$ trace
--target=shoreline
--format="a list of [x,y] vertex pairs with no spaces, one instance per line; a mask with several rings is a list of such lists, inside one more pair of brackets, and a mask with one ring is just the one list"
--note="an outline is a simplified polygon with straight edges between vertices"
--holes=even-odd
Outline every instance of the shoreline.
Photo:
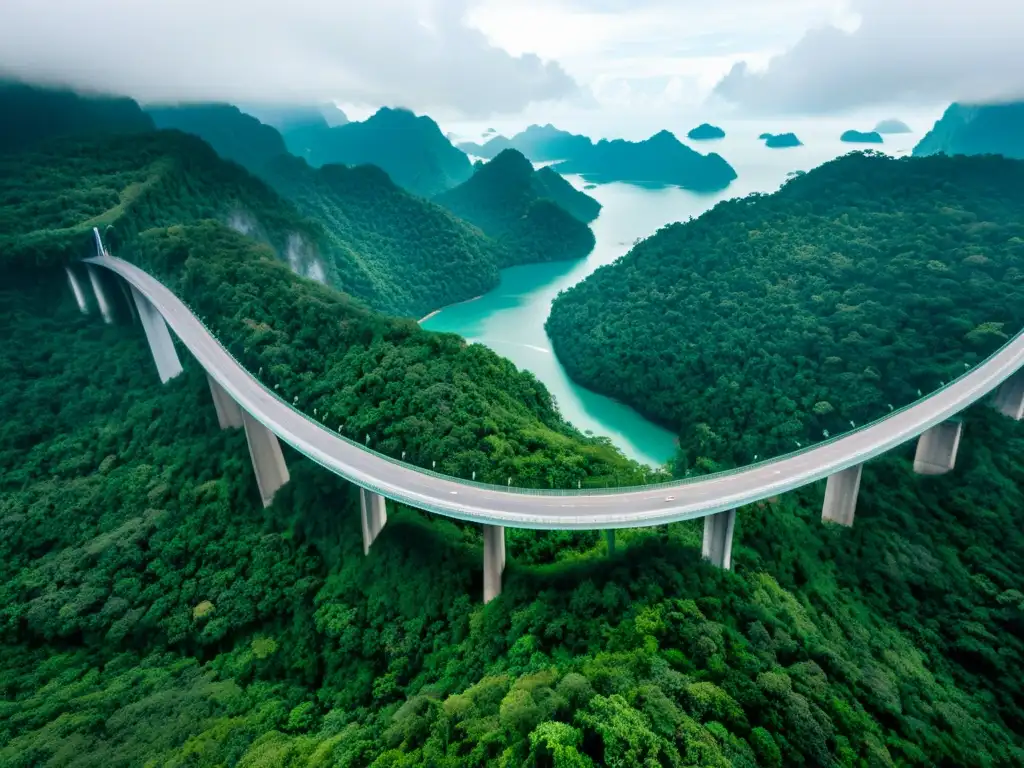
[[482,294],[470,299],[458,302],[436,309],[417,321],[418,324],[422,324],[433,317],[446,309],[479,300],[487,294]]

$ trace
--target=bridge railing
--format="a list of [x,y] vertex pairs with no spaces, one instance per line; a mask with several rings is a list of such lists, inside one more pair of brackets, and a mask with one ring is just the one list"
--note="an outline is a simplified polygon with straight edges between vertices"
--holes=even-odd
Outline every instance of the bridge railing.
[[[729,476],[799,456],[878,425],[944,391],[993,359],[1024,336],[1023,329],[978,364],[926,395],[861,426],[787,453],[767,458],[757,462],[712,473],[638,486],[622,486],[603,488],[555,489],[531,488],[480,482],[442,473],[389,456],[333,430],[315,417],[296,407],[250,372],[224,344],[191,305],[179,298],[218,346],[266,392],[292,411],[336,438],[358,449],[397,466],[426,475],[472,487],[501,492],[541,496],[573,496],[612,495],[627,492],[662,488],[668,490],[690,484]],[[163,287],[176,296],[172,290],[154,277]]]

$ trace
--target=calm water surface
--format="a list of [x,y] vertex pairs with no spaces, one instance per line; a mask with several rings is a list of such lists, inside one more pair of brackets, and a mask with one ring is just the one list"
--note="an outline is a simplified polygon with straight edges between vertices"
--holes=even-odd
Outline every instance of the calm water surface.
[[[601,267],[623,256],[637,239],[646,238],[666,224],[699,216],[719,201],[756,192],[774,192],[793,170],[808,170],[857,147],[840,143],[837,136],[846,128],[859,127],[846,121],[786,122],[763,121],[756,124],[720,122],[729,135],[717,142],[687,142],[702,152],[717,151],[735,167],[740,178],[725,191],[712,195],[700,195],[674,188],[651,190],[616,182],[585,191],[603,204],[601,216],[591,225],[598,244],[585,260],[516,267],[502,271],[500,286],[479,299],[443,309],[422,324],[427,329],[460,334],[469,341],[482,343],[535,375],[552,392],[563,415],[580,430],[609,437],[628,457],[656,466],[670,459],[675,450],[676,436],[641,416],[629,407],[572,383],[554,353],[544,328],[554,298]],[[767,150],[756,137],[763,132],[782,132],[795,130],[806,146],[787,150]],[[912,148],[928,126],[921,122],[914,134],[887,138],[886,151],[893,153]],[[587,183],[570,175],[569,180],[580,189]],[[676,127],[677,136],[684,136],[686,130]]]

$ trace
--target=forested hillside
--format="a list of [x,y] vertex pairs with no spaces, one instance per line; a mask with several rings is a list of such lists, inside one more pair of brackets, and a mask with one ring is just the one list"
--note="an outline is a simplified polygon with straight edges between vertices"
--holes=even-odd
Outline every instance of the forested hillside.
[[39,88],[0,79],[0,143],[0,153],[17,151],[54,137],[73,135],[105,135],[151,131],[154,126],[151,120],[132,99],[102,96],[82,97],[70,91]]
[[258,172],[271,160],[287,152],[284,140],[276,129],[228,104],[186,104],[174,106],[149,107],[146,112],[153,118],[157,128],[178,130],[199,136],[214,148],[221,157],[238,163],[252,172]]
[[408,110],[383,108],[365,121],[349,123],[329,128],[304,130],[289,137],[288,144],[290,150],[314,166],[333,164],[355,165],[372,164],[384,169],[396,184],[422,197],[432,197],[461,183],[472,175],[472,166],[467,156],[450,143],[433,120],[426,116],[417,116]]
[[[740,511],[734,573],[719,572],[699,560],[699,523],[620,535],[620,553],[608,559],[596,535],[510,532],[505,591],[486,608],[479,603],[481,552],[476,528],[396,508],[368,558],[362,555],[355,490],[288,451],[292,479],[266,511],[259,504],[242,431],[219,431],[204,376],[182,349],[185,375],[161,387],[140,329],[79,315],[60,271],[33,271],[9,278],[0,289],[4,344],[0,349],[0,532],[0,764],[14,768],[158,765],[223,766],[623,766],[1013,766],[1021,764],[1023,584],[1021,427],[984,407],[971,414],[955,478],[915,479],[905,452],[868,465],[853,531],[820,524],[820,488]],[[376,427],[371,443],[409,440],[438,422],[428,447],[459,467],[466,450],[508,456],[541,474],[576,460],[582,441],[561,432],[540,387],[486,350],[369,315],[329,289],[294,277],[263,248],[213,222],[145,232],[132,256],[165,278],[203,312],[235,350],[305,397],[343,411],[345,424]],[[552,451],[532,452],[542,434],[552,435]],[[448,419],[461,424],[442,438]]]
[[499,246],[440,207],[398,189],[379,169],[335,167],[313,171],[301,160],[285,155],[265,167],[263,175],[293,202],[294,206],[237,166],[220,160],[206,143],[175,131],[95,140],[67,140],[46,145],[34,151],[0,157],[0,260],[8,264],[55,264],[76,255],[92,226],[99,226],[115,250],[145,228],[215,218],[268,243],[298,272],[332,283],[381,311],[418,317],[446,304],[474,297],[494,286],[508,257]]
[[[489,162],[480,166],[470,180],[434,199],[461,218],[474,224],[503,245],[509,253],[511,264],[566,260],[584,257],[594,248],[595,237],[584,221],[594,220],[601,206],[552,171],[538,172],[524,156],[515,150],[506,150]],[[571,212],[560,203],[565,203],[571,208]]]
[[[366,557],[362,555],[357,489],[285,448],[292,479],[263,510],[242,430],[219,430],[205,375],[181,346],[184,374],[161,386],[139,325],[80,314],[61,267],[91,252],[90,228],[98,225],[115,252],[157,275],[192,306],[227,347],[267,385],[344,435],[448,474],[531,487],[606,486],[664,479],[565,424],[544,385],[485,348],[376,313],[359,300],[294,272],[317,273],[355,293],[400,274],[366,265],[365,248],[419,260],[410,239],[484,258],[481,242],[442,210],[399,192],[377,169],[275,167],[281,190],[293,185],[294,205],[192,136],[166,133],[58,142],[0,160],[0,693],[0,767],[441,768],[946,767],[1015,768],[1024,762],[1024,426],[982,405],[968,411],[956,471],[940,478],[913,475],[910,445],[866,465],[853,529],[821,523],[822,483],[738,511],[733,573],[700,560],[701,521],[621,532],[613,555],[598,532],[509,531],[503,595],[482,606],[480,528],[389,504],[387,525]],[[596,330],[575,342],[604,360],[603,379],[619,383],[633,372],[666,409],[680,386],[688,409],[706,420],[682,446],[702,471],[753,451],[823,427],[805,414],[841,420],[884,407],[886,387],[908,398],[983,356],[1020,327],[1022,164],[997,158],[901,160],[853,155],[790,181],[779,194],[722,204],[694,223],[669,227],[558,301],[551,323],[586,319]]]
[[937,388],[987,356],[1024,326],[1024,221],[1024,163],[997,158],[890,159],[880,155],[851,154],[790,180],[780,192],[721,203],[694,222],[670,225],[556,299],[547,327],[559,357],[574,380],[631,404],[681,434],[682,466],[732,464],[783,452],[875,419]]
[[926,156],[942,153],[953,155],[1001,154],[1010,158],[1024,159],[1024,101],[1004,104],[980,105],[952,104],[912,151],[915,156]]
[[483,294],[498,284],[498,270],[512,261],[504,247],[436,204],[418,197],[396,186],[382,169],[370,165],[351,168],[333,165],[314,170],[305,161],[286,154],[266,166],[260,175],[304,213],[322,224],[328,240],[336,244],[338,252],[345,253],[360,270],[360,284],[346,289],[365,299],[373,308],[418,318],[438,308]]

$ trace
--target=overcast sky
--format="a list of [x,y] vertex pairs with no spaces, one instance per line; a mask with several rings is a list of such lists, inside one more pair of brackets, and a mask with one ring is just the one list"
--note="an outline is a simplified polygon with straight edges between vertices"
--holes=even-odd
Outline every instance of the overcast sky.
[[483,117],[540,108],[671,113],[705,107],[748,113],[829,113],[864,107],[1024,97],[1024,0],[689,0],[260,0],[0,0],[0,73],[127,94],[144,101],[199,100],[306,103],[330,99],[356,106],[400,105],[444,116]]

